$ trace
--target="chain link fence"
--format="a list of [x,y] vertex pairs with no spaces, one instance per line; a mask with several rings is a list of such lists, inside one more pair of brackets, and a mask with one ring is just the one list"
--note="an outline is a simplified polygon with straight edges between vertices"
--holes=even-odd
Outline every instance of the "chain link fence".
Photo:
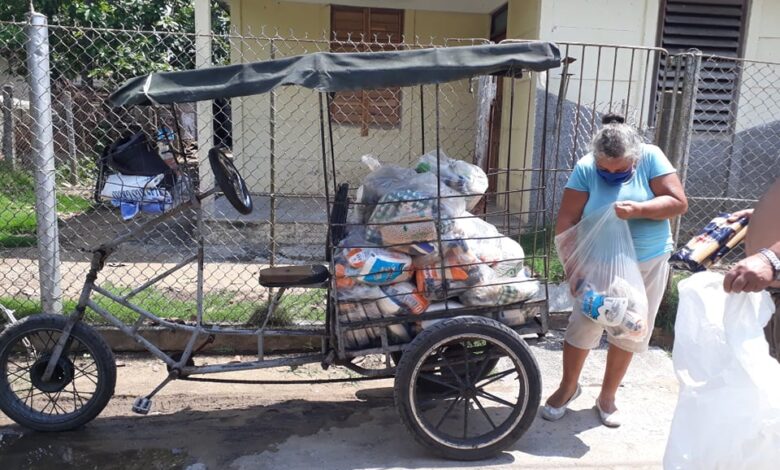
[[[690,205],[689,212],[682,217],[680,238],[683,242],[693,236],[718,213],[729,212],[752,207],[756,201],[780,175],[780,85],[780,64],[714,56],[702,57],[695,107],[687,175],[685,185]],[[734,262],[742,256],[742,249],[737,249],[728,255],[724,263]]]
[[[149,219],[143,214],[124,221],[118,209],[96,194],[100,157],[106,146],[123,136],[142,130],[154,137],[159,129],[171,129],[202,190],[214,185],[206,154],[211,143],[229,146],[254,198],[255,212],[242,216],[223,197],[206,204],[202,233],[205,241],[204,308],[206,322],[253,324],[264,318],[270,293],[258,285],[257,272],[268,265],[324,260],[327,228],[326,183],[321,162],[323,145],[333,145],[335,179],[356,188],[367,171],[359,157],[372,153],[379,161],[408,166],[434,147],[437,123],[446,154],[470,161],[474,158],[478,102],[477,84],[467,80],[431,87],[339,93],[323,109],[318,92],[289,87],[265,95],[164,108],[114,109],[107,104],[107,96],[128,78],[152,72],[194,68],[198,65],[240,63],[331,50],[354,52],[480,44],[486,40],[448,40],[438,44],[408,43],[355,38],[340,40],[282,37],[278,34],[198,36],[191,34],[0,22],[0,131],[0,303],[23,314],[41,311],[41,281],[60,276],[60,289],[47,304],[73,309],[89,266],[90,250]],[[657,140],[655,121],[661,110],[656,93],[669,85],[656,82],[658,66],[668,61],[664,49],[561,42],[564,66],[503,87],[504,113],[502,124],[521,144],[515,144],[517,165],[530,176],[500,182],[504,191],[546,187],[546,198],[535,198],[523,212],[545,214],[544,224],[552,222],[568,172],[585,152],[604,112],[621,112],[642,131],[648,141]],[[775,117],[780,101],[776,84],[780,65],[708,56],[702,60],[686,182],[691,208],[681,221],[680,240],[685,241],[717,213],[751,206],[777,174],[780,130]],[[167,318],[189,321],[196,315],[197,265],[185,262],[197,255],[197,219],[193,211],[183,213],[121,246],[101,273],[102,285],[118,295],[125,293],[183,263],[184,268],[134,297],[136,303]],[[312,290],[289,294],[274,319],[285,325],[311,325],[324,319],[324,291]],[[41,110],[30,99],[39,89],[51,89],[51,103]],[[48,85],[33,78],[42,55],[49,61]],[[59,240],[58,256],[40,243],[39,229]],[[320,114],[330,112],[332,139],[322,142]],[[105,301],[105,307],[122,319],[136,318],[132,312]],[[36,35],[49,43],[28,54],[29,38]],[[43,223],[36,214],[48,213],[56,203],[58,220]],[[41,134],[42,120],[51,119],[52,136]],[[502,141],[496,166],[500,167],[507,151]],[[513,93],[517,94],[517,110],[507,109]],[[506,117],[514,112],[519,126],[511,126]],[[535,107],[523,106],[523,100],[535,100]],[[48,183],[53,190],[36,195]]]
[[[111,108],[106,97],[128,78],[156,71],[190,69],[199,64],[241,63],[335,49],[348,52],[470,45],[487,41],[450,39],[440,44],[380,42],[361,37],[344,40],[284,38],[276,34],[201,36],[189,34],[0,22],[0,84],[4,85],[2,123],[5,130],[0,165],[0,303],[24,316],[41,310],[41,280],[51,276],[62,278],[50,304],[67,312],[74,308],[90,265],[91,250],[141,225],[152,216],[143,213],[124,221],[120,210],[100,195],[100,158],[106,147],[121,137],[141,131],[153,137],[162,129],[171,130],[201,191],[215,185],[206,154],[212,143],[232,148],[237,168],[248,183],[256,209],[249,215],[239,214],[224,197],[204,203],[204,225],[198,228],[195,210],[184,212],[119,246],[97,280],[114,295],[132,295],[134,303],[165,318],[191,321],[196,315],[198,232],[204,237],[204,321],[209,323],[258,324],[266,314],[270,292],[258,285],[257,272],[268,265],[324,261],[327,228],[326,191],[321,160],[320,95],[314,91],[296,87],[281,88],[269,94],[168,108]],[[334,178],[356,189],[368,171],[359,158],[370,153],[382,162],[408,166],[434,147],[437,121],[448,156],[472,160],[475,146],[476,84],[467,80],[434,86],[336,94],[329,108],[333,122]],[[35,134],[45,122],[30,106],[30,58],[25,48],[32,33],[48,37],[51,101],[51,138]],[[325,292],[319,289],[288,293],[272,319],[279,326],[311,326],[324,320]],[[50,207],[36,207],[36,188],[44,179],[55,187],[58,220],[51,223],[59,240],[59,252],[38,244],[39,214],[52,212]],[[130,322],[138,317],[132,311],[98,296],[98,303],[119,318]],[[136,295],[132,290],[179,266],[184,267]],[[36,158],[49,154],[48,173]],[[54,265],[60,273],[43,272],[43,265]],[[440,102],[438,116],[433,104],[437,94]],[[48,146],[50,154],[41,153],[36,146]]]

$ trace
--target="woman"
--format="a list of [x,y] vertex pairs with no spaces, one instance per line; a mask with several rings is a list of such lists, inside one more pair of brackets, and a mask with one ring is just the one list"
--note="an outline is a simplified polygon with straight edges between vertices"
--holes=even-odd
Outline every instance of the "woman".
[[[582,217],[608,204],[614,204],[617,216],[628,221],[648,299],[648,332],[641,342],[637,342],[608,336],[609,347],[603,383],[595,405],[600,419],[605,426],[617,427],[622,424],[615,402],[615,395],[634,354],[647,349],[657,311],[663,295],[669,272],[668,259],[673,248],[673,242],[669,219],[687,211],[687,200],[675,169],[660,149],[653,145],[644,144],[635,129],[624,123],[622,116],[606,115],[602,121],[603,127],[592,140],[592,151],[578,161],[564,190],[556,226],[556,234],[560,234],[578,223]],[[563,417],[569,404],[581,394],[581,388],[578,381],[589,350],[598,346],[604,329],[580,313],[575,306],[566,332],[563,353],[563,377],[558,388],[548,399],[542,411],[543,418],[554,421]]]

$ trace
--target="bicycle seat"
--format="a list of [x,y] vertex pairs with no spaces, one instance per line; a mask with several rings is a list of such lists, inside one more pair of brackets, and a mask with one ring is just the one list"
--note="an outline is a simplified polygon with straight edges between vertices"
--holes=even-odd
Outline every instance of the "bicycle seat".
[[321,287],[329,278],[329,271],[327,267],[322,265],[308,265],[306,266],[284,266],[262,269],[259,274],[259,284],[265,287],[285,288],[300,287]]

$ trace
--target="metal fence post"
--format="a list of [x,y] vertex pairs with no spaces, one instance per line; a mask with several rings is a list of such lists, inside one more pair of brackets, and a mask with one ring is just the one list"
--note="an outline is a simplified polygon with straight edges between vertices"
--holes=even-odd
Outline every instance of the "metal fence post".
[[27,64],[29,72],[30,102],[30,112],[33,119],[32,146],[35,157],[37,231],[38,236],[39,268],[42,308],[46,313],[62,313],[62,296],[60,284],[60,269],[56,197],[56,174],[54,150],[49,55],[49,48],[47,18],[41,14],[33,12],[29,16],[29,23],[27,27]]
[[13,86],[9,84],[3,86],[2,91],[3,102],[2,103],[3,134],[2,141],[2,152],[3,158],[8,164],[12,170],[15,169],[15,142],[14,131],[15,125],[14,121]]
[[78,182],[78,170],[77,151],[75,138],[74,119],[72,93],[67,89],[63,94],[63,104],[65,116],[66,132],[68,152],[69,169],[70,171],[69,180],[71,184],[76,185]]
[[[694,114],[700,76],[701,62],[701,54],[698,50],[683,54],[681,58],[684,62],[682,73],[681,95],[676,109],[675,118],[671,127],[671,137],[670,150],[673,157],[672,162],[678,170],[678,174],[684,188],[687,177],[687,172],[693,128]],[[675,243],[678,243],[681,216],[676,216],[672,222],[672,231]]]

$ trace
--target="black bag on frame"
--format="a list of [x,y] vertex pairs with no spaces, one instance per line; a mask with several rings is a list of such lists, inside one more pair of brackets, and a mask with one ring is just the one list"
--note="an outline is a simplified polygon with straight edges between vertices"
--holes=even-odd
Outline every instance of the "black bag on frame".
[[105,164],[115,172],[127,175],[142,176],[152,176],[170,172],[170,168],[160,157],[154,144],[144,132],[139,132],[128,136],[122,137],[110,146],[105,157]]

